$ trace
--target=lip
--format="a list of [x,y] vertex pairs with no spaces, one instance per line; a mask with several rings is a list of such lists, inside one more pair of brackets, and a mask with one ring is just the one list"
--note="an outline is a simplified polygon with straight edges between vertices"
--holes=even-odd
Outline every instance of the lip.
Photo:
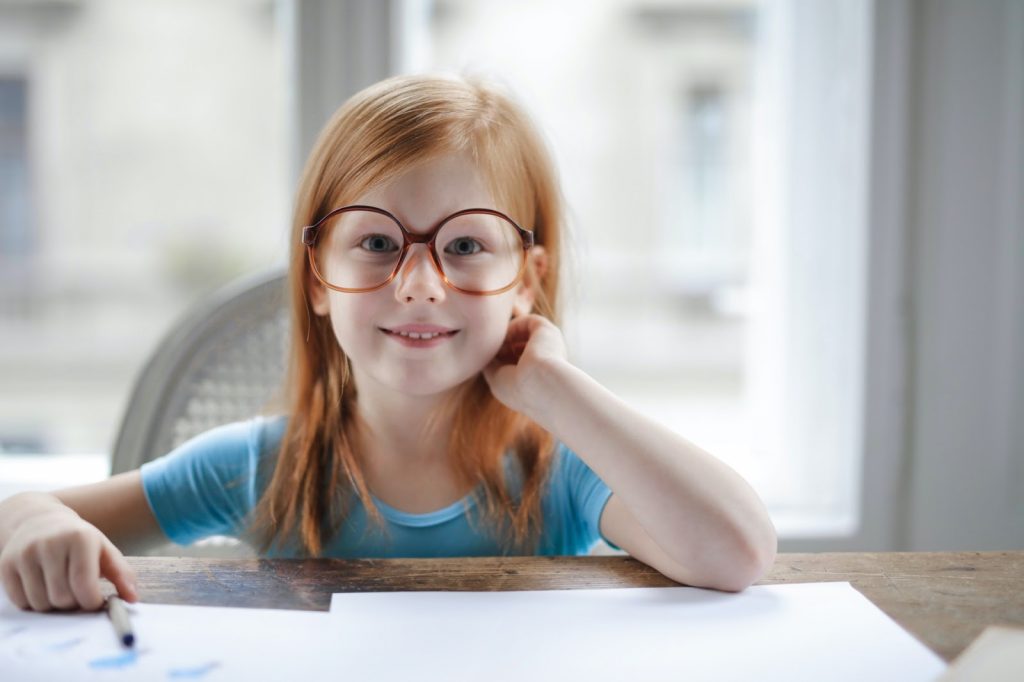
[[[388,328],[382,327],[378,328],[385,336],[406,347],[413,348],[431,348],[444,344],[457,334],[459,330],[436,325],[424,324],[408,324]],[[404,334],[438,334],[426,339],[401,335]]]
[[402,333],[440,333],[444,334],[458,331],[454,329],[438,325],[417,323],[407,324],[390,327],[381,327],[382,330],[391,332]]

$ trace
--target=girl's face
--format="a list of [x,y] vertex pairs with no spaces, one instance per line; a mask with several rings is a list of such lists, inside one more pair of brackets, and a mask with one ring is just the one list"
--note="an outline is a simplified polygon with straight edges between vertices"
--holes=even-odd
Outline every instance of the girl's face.
[[[524,282],[502,294],[486,296],[466,295],[448,288],[439,277],[423,245],[414,245],[397,276],[386,287],[369,293],[342,293],[326,288],[311,275],[311,307],[316,315],[328,315],[338,343],[350,359],[357,387],[361,392],[378,387],[420,397],[442,393],[477,375],[494,357],[503,343],[512,314],[528,314],[535,294]],[[414,167],[391,182],[372,189],[350,203],[379,207],[395,215],[410,232],[425,233],[455,211],[468,208],[491,208],[501,211],[507,208],[496,205],[480,173],[467,154],[448,155]],[[542,265],[543,248],[535,245],[529,252],[536,266]],[[416,340],[398,333],[442,333],[434,338]]]

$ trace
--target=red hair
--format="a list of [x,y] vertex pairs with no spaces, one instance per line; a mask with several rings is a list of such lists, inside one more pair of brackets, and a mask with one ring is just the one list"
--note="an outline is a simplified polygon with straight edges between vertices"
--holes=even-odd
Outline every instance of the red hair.
[[[298,190],[292,230],[289,276],[292,334],[286,391],[289,419],[272,476],[256,508],[252,528],[263,552],[297,542],[301,553],[316,557],[339,528],[357,495],[377,524],[383,523],[369,492],[355,443],[357,391],[350,376],[348,360],[326,318],[309,312],[310,268],[300,238],[301,228],[380,184],[388,182],[416,164],[448,154],[468,151],[485,176],[494,198],[513,219],[535,233],[535,242],[545,247],[547,265],[542,274],[529,269],[526,278],[536,293],[533,311],[557,322],[563,205],[552,161],[540,136],[523,110],[508,96],[489,84],[452,77],[405,76],[388,79],[357,93],[340,108],[322,131],[306,164]],[[540,533],[542,487],[550,465],[553,442],[547,431],[495,400],[481,374],[461,385],[452,404],[452,428],[449,452],[451,465],[461,483],[482,486],[484,522],[502,532],[505,551],[530,551]],[[517,498],[505,473],[504,454],[512,451],[519,465]]]

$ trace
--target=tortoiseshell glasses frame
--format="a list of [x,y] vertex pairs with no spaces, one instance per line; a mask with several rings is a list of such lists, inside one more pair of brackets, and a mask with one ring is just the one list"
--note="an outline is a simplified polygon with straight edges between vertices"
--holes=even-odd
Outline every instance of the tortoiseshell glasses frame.
[[[501,294],[515,287],[522,279],[527,266],[527,253],[534,244],[534,233],[520,226],[508,216],[496,210],[483,208],[471,208],[458,211],[444,218],[426,233],[418,234],[410,231],[391,213],[383,209],[366,205],[348,205],[331,211],[313,225],[302,228],[301,241],[306,246],[309,264],[314,274],[323,285],[333,290],[345,293],[369,293],[387,286],[401,270],[410,248],[414,244],[425,244],[433,266],[446,286],[463,294],[482,296]],[[338,286],[328,282],[318,269],[314,252],[319,237],[324,225],[333,218],[341,214],[353,211],[368,211],[382,215],[393,221],[402,232],[404,240],[400,255],[390,275],[378,285],[364,288],[351,288]],[[445,274],[436,250],[436,237],[445,224],[456,218],[470,214],[480,214],[491,215],[505,220],[517,231],[522,243],[523,257],[518,273],[511,283],[496,290],[484,291],[467,290],[454,285]]]

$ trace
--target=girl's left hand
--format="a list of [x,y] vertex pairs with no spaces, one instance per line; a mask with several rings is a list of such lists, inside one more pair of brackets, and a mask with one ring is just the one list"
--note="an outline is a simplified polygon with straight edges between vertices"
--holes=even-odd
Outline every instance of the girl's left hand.
[[496,398],[508,407],[528,415],[541,408],[540,401],[542,397],[541,380],[546,372],[560,363],[567,363],[567,354],[562,333],[553,323],[543,316],[532,314],[511,319],[505,341],[494,360],[484,370],[484,376]]

